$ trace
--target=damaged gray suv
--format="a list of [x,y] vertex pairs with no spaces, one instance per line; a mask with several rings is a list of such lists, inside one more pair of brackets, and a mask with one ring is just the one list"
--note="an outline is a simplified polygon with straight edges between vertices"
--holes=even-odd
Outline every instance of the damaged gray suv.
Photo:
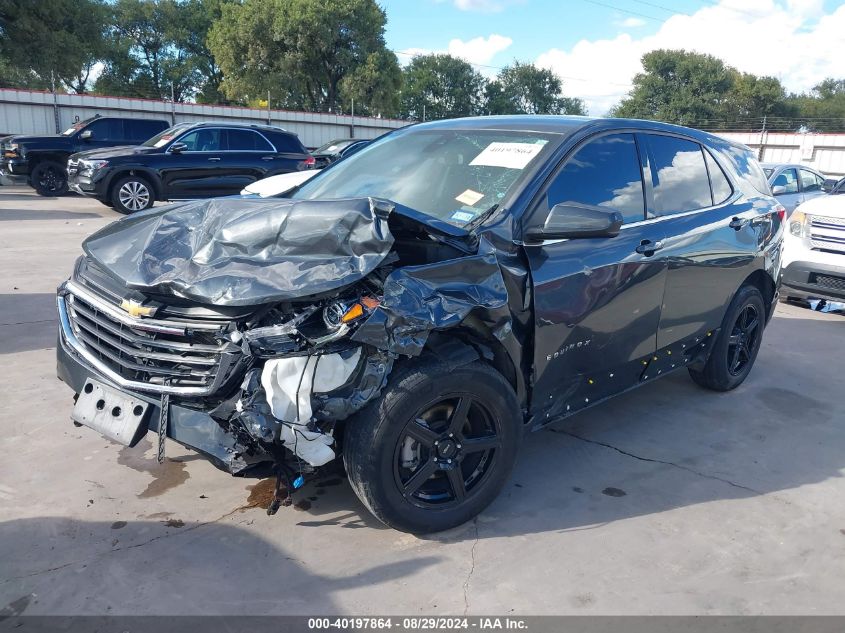
[[497,496],[511,470],[523,435],[682,368],[702,387],[725,392],[741,384],[751,369],[777,296],[784,209],[771,196],[764,174],[748,149],[703,132],[646,121],[535,116],[474,118],[419,124],[392,132],[279,199],[216,199],[156,208],[120,220],[89,237],[71,279],[59,287],[58,375],[76,393],[72,419],[131,447],[149,432],[157,435],[162,460],[166,437],[202,453],[220,468],[237,475],[278,476],[271,514],[321,468],[341,458],[355,493],[377,518],[396,529],[414,532],[440,531],[471,519]]

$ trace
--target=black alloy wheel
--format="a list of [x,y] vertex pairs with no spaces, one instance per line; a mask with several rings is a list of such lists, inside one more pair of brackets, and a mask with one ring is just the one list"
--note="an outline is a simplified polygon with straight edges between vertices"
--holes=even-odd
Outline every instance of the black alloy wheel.
[[492,472],[501,442],[501,437],[496,419],[473,394],[459,393],[437,399],[407,423],[396,446],[394,458],[394,482],[405,498],[419,507],[447,508],[463,502],[479,490],[485,478]]
[[765,304],[760,289],[751,285],[744,285],[737,292],[727,310],[723,319],[721,329],[703,367],[699,369],[689,368],[689,373],[696,383],[706,388],[717,391],[728,391],[737,387],[745,380],[752,368],[761,346],[763,332],[766,320]]
[[62,165],[54,161],[41,161],[34,169],[31,175],[31,184],[38,194],[44,196],[61,196],[68,192],[67,174]]
[[495,499],[510,474],[523,435],[523,417],[512,386],[496,369],[481,361],[456,366],[432,356],[424,355],[405,362],[393,371],[385,388],[376,399],[344,423],[342,435],[344,464],[353,490],[369,511],[389,527],[413,533],[432,533],[458,526],[472,519]]
[[749,303],[741,311],[734,324],[728,343],[728,372],[734,376],[740,376],[748,364],[753,361],[753,353],[760,341],[761,319],[755,305]]

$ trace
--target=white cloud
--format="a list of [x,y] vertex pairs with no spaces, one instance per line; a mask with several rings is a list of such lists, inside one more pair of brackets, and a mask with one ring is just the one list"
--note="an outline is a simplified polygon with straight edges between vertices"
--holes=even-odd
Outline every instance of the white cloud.
[[508,5],[520,2],[523,0],[454,0],[455,7],[462,11],[493,12],[498,12],[503,10]]
[[623,28],[636,28],[644,26],[647,22],[643,19],[635,17],[628,17],[618,21],[614,24]]
[[413,56],[431,54],[448,54],[462,59],[474,65],[481,65],[475,69],[488,76],[496,75],[496,68],[486,68],[497,54],[507,49],[514,42],[511,38],[497,34],[492,34],[485,38],[480,36],[466,41],[456,38],[449,41],[447,48],[436,50],[421,48],[407,48],[402,50],[401,62],[406,63],[410,61]]
[[639,58],[646,52],[660,48],[684,49],[713,55],[742,71],[778,77],[789,91],[806,91],[827,76],[841,76],[841,60],[845,54],[845,4],[825,16],[821,0],[723,0],[717,5],[705,7],[690,15],[676,14],[665,21],[656,34],[638,38],[624,32],[612,39],[580,40],[569,50],[551,49],[538,56],[536,64],[553,70],[563,77],[566,95],[582,97],[593,115],[603,114],[624,96],[634,75],[642,70]]
[[507,49],[514,42],[511,38],[496,34],[492,34],[486,38],[482,37],[477,37],[467,41],[463,41],[459,39],[451,39],[448,46],[448,53],[474,64],[489,64],[495,55]]

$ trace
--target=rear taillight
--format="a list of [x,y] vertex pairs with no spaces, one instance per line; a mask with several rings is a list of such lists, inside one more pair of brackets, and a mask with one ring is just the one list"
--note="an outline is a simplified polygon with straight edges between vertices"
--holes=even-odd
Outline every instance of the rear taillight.
[[306,169],[310,169],[314,168],[316,162],[314,157],[309,155],[303,162],[304,164]]
[[780,221],[783,222],[784,219],[786,215],[786,209],[783,205],[779,204],[775,207],[775,211]]

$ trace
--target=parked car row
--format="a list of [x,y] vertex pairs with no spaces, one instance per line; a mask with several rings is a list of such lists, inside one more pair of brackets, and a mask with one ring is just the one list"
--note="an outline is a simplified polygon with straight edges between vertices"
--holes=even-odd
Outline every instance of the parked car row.
[[99,116],[75,124],[58,136],[11,136],[0,141],[0,178],[7,183],[29,183],[41,195],[63,195],[69,190],[92,197],[122,213],[142,211],[159,201],[235,195],[250,183],[272,176],[324,167],[358,150],[369,142],[358,139],[338,139],[320,148],[312,156],[295,134],[273,126],[207,122],[183,123],[168,128],[167,121]]

